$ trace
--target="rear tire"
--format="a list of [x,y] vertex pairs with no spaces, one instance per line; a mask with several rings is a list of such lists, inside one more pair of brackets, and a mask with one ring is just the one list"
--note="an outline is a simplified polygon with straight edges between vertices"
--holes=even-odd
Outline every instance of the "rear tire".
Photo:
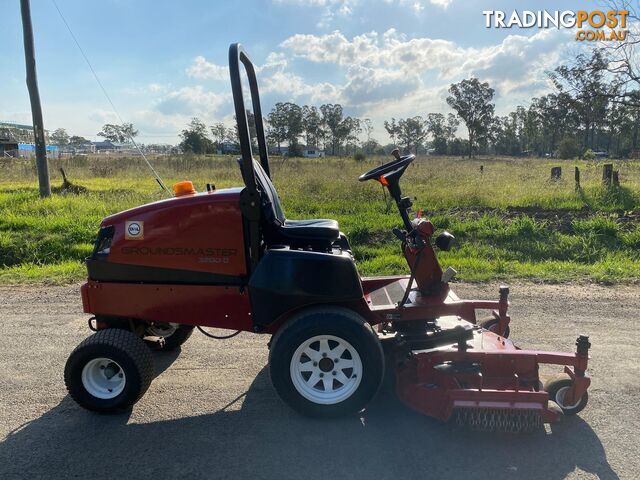
[[575,415],[584,409],[588,402],[588,392],[585,391],[581,398],[573,405],[566,405],[563,403],[564,399],[564,395],[569,388],[573,385],[573,380],[566,375],[559,375],[547,381],[545,384],[544,390],[548,393],[549,399],[557,404],[565,415]]
[[328,418],[359,412],[374,397],[382,381],[384,370],[384,355],[379,341],[371,326],[359,315],[348,309],[336,307],[315,307],[301,312],[290,319],[274,336],[269,356],[270,374],[273,385],[280,397],[293,409],[307,416]]
[[106,329],[97,332],[86,339],[76,347],[67,360],[64,373],[65,383],[70,396],[82,407],[97,412],[112,412],[129,408],[143,396],[152,381],[154,372],[152,355],[145,343],[133,333],[120,329]]

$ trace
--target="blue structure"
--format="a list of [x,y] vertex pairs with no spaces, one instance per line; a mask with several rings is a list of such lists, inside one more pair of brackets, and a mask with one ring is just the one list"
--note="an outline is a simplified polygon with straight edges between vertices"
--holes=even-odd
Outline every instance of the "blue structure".
[[[35,144],[18,143],[18,148],[19,152],[35,152]],[[57,152],[59,148],[58,146],[54,145],[46,145],[46,151],[49,152]]]

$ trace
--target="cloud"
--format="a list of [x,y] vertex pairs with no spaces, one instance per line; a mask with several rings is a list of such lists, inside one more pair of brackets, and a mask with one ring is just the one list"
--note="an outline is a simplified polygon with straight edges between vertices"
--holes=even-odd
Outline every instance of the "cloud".
[[325,28],[329,26],[336,17],[347,17],[353,14],[355,7],[360,4],[360,0],[272,0],[274,3],[279,4],[293,5],[301,7],[321,7],[323,11],[317,24],[318,27]]
[[445,9],[451,4],[453,0],[427,0],[407,0],[385,0],[386,3],[391,4],[396,4],[400,6],[409,7],[417,14],[421,13],[425,8],[426,3]]
[[194,87],[184,87],[170,92],[158,101],[155,107],[156,111],[165,115],[181,115],[190,116],[195,115],[206,116],[215,114],[221,107],[230,101],[230,94],[221,94],[206,90],[201,86]]
[[304,98],[308,102],[316,104],[325,103],[336,103],[342,100],[340,91],[338,87],[330,83],[325,82],[312,84],[306,84],[302,77],[290,72],[278,71],[265,78],[263,82],[262,92],[269,94],[278,94],[282,100],[292,101],[300,98]]
[[187,75],[192,78],[200,79],[223,80],[227,80],[229,77],[229,71],[227,66],[221,66],[209,62],[202,56],[197,56],[194,60],[191,66],[189,66],[186,70]]
[[344,101],[355,106],[364,104],[368,108],[377,103],[388,102],[411,96],[424,89],[428,82],[444,85],[473,76],[490,82],[500,96],[516,92],[538,93],[547,88],[544,70],[556,64],[568,42],[563,37],[564,33],[556,30],[541,31],[532,36],[510,35],[499,44],[480,48],[462,47],[451,41],[427,38],[409,38],[391,29],[381,34],[374,31],[348,38],[338,30],[324,35],[302,34],[293,35],[279,45],[296,58],[316,63],[332,65],[346,70],[343,84],[339,86]]
[[[257,66],[265,115],[276,101],[294,101],[299,104],[342,103],[346,114],[372,118],[377,126],[378,137],[385,138],[380,124],[386,119],[449,111],[446,101],[448,85],[473,76],[490,83],[495,90],[498,113],[505,113],[550,89],[544,71],[558,64],[574,44],[563,31],[545,30],[529,36],[509,35],[496,44],[482,47],[464,47],[453,41],[423,37],[409,37],[393,29],[382,32],[371,31],[350,37],[338,30],[322,34],[296,34],[287,38]],[[212,92],[201,85],[157,88],[150,85],[149,90],[157,90],[158,99],[151,111],[144,114],[144,122],[158,130],[186,124],[193,115],[206,121],[232,118],[233,108],[228,88],[216,87]],[[190,77],[205,80],[227,79],[228,69],[211,62],[199,55],[186,70]],[[333,5],[324,0],[315,0],[318,6]],[[308,72],[316,72],[312,81]]]
[[430,0],[430,3],[433,5],[441,7],[446,9],[452,2],[452,0]]

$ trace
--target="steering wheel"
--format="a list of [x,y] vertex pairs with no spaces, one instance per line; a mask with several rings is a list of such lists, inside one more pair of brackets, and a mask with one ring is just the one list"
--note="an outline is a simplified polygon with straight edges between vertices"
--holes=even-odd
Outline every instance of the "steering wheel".
[[414,161],[415,157],[413,154],[401,156],[396,151],[396,159],[373,169],[359,176],[359,181],[364,181],[372,179],[380,181],[380,178],[392,173],[398,172],[401,175],[410,163]]

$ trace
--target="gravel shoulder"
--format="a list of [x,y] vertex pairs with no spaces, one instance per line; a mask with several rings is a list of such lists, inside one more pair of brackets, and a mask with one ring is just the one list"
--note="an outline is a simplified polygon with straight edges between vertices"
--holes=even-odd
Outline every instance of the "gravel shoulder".
[[[635,330],[640,304],[640,286],[548,285],[514,284],[511,290],[512,339],[521,347],[572,351],[577,334],[590,334],[592,345],[590,404],[583,413],[535,434],[517,435],[461,431],[410,411],[396,401],[391,387],[385,387],[363,415],[331,421],[315,421],[297,415],[279,400],[269,381],[266,365],[268,337],[244,333],[221,343],[195,333],[179,353],[155,352],[157,376],[143,399],[128,414],[98,415],[81,410],[66,394],[62,377],[66,356],[88,333],[77,287],[0,287],[0,479],[29,478],[255,478],[274,479],[373,478],[377,479],[448,478],[637,478],[640,462],[638,454],[640,351]],[[454,287],[460,297],[497,298],[498,285],[459,284]]]

